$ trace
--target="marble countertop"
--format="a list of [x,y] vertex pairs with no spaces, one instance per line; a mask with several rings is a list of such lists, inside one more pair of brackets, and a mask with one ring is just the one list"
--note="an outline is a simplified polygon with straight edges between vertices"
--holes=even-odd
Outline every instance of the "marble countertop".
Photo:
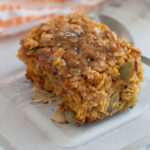
[[[150,35],[150,0],[112,0],[106,5],[101,8],[100,12],[108,15],[118,20],[125,25],[132,35],[135,41],[135,45],[142,50],[143,55],[150,58],[150,53],[149,49],[150,41],[149,43]],[[14,110],[10,110],[6,115],[5,122],[1,121],[0,124],[0,134],[9,141],[10,146],[4,148],[7,150],[14,148],[20,150],[63,150],[66,148],[62,148],[56,145],[49,140],[48,140],[46,136],[35,127],[30,121],[25,119],[25,117],[18,113]],[[101,149],[102,150],[120,150],[118,149],[126,150],[131,148],[140,139],[137,137],[146,137],[149,130],[140,130],[144,123],[137,120],[134,122],[133,126],[128,128],[128,130],[125,130],[121,133],[122,137],[121,137],[117,130],[111,131],[114,136],[110,139],[108,135],[104,135],[103,139],[101,139],[101,143],[99,143],[100,137],[94,140],[89,143],[78,148],[74,148],[74,150],[78,149],[79,150],[90,150],[92,149],[97,150]],[[19,40],[22,35],[21,34],[14,37],[9,37],[0,39],[0,79],[6,75],[20,67],[24,66],[16,57],[17,52],[19,47]],[[145,120],[147,126],[150,126],[150,112],[147,112],[143,117]],[[143,141],[136,150],[143,146]],[[117,140],[119,144],[114,144]],[[1,144],[1,136],[0,138],[0,146]],[[9,52],[7,50],[9,45]]]

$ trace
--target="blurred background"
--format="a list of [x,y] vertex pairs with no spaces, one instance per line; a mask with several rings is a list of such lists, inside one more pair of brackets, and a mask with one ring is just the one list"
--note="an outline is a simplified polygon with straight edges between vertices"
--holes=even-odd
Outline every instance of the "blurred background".
[[73,12],[78,11],[88,13],[94,12],[99,13],[105,14],[120,21],[130,32],[133,36],[136,44],[140,49],[144,49],[142,54],[150,57],[149,48],[147,45],[149,45],[150,32],[149,28],[150,20],[150,0],[0,0],[0,37],[11,35],[15,36],[14,35],[24,31],[43,22],[51,19],[59,15],[67,14]]
[[[23,66],[16,57],[19,47],[19,42],[21,37],[31,28],[43,22],[51,19],[59,15],[67,14],[73,12],[79,11],[87,13],[91,13],[104,14],[116,19],[124,25],[129,31],[133,37],[136,47],[142,50],[143,55],[150,58],[150,49],[149,51],[150,43],[150,0],[0,0],[0,79],[4,78],[5,76],[9,74],[13,71]],[[0,150],[11,150],[15,149],[22,150],[48,150],[52,149],[57,150],[65,150],[55,145],[55,144],[50,141],[28,120],[23,116],[17,112],[13,109],[7,112],[6,114],[0,115]],[[149,131],[150,133],[150,111],[143,116],[144,121],[135,121],[132,126],[128,126],[128,130],[123,130],[120,138],[120,133],[116,131],[112,132],[113,137],[111,139],[107,134],[103,139],[99,146],[99,138],[89,143],[85,146],[81,146],[80,150],[88,149],[92,149],[99,150],[101,147],[101,150],[120,150],[118,149],[127,150],[150,150],[149,142],[150,143]],[[0,96],[0,100],[5,98]]]

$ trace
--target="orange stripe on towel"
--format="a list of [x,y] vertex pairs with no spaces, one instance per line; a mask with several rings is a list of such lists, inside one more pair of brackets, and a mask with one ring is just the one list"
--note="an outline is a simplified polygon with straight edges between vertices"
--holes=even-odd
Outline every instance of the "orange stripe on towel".
[[51,2],[62,3],[67,1],[69,0],[27,0],[25,1],[34,2]]
[[21,7],[23,6],[17,5],[18,6],[11,4],[3,4],[5,5],[0,5],[0,11],[8,10],[12,10],[16,8],[19,9],[23,8]]
[[[0,11],[3,11],[8,10],[8,11],[17,9],[18,10],[22,9],[29,10],[39,10],[44,9],[44,7],[34,8],[30,8],[19,5],[7,4],[3,4],[5,5],[0,5]],[[57,8],[56,6],[55,8]]]
[[88,5],[79,5],[71,8],[73,9],[71,10],[76,11],[86,11],[90,9],[92,7]]
[[0,19],[0,28],[6,28],[19,25],[30,21],[44,19],[51,19],[59,15],[55,14],[49,14],[51,15],[37,16],[32,16],[24,17],[20,17],[13,19],[12,19],[5,21],[1,21]]

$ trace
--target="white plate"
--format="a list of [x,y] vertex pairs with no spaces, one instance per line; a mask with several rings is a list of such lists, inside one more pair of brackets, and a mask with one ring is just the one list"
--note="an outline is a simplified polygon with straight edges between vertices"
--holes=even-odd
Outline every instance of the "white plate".
[[24,75],[25,73],[25,68],[20,69],[12,73],[4,79],[0,81],[0,94],[7,96],[13,100],[15,105],[38,127],[54,142],[59,145],[63,147],[74,147],[79,146],[90,141],[98,136],[102,136],[110,131],[116,129],[121,126],[132,120],[137,118],[144,113],[147,109],[149,105],[149,99],[150,79],[149,74],[150,76],[150,71],[149,67],[145,66],[144,67],[145,72],[144,77],[144,81],[141,85],[142,88],[139,97],[139,101],[135,107],[127,112],[125,112],[119,113],[111,117],[109,117],[101,121],[97,121],[93,123],[87,125],[81,126],[66,124],[57,124],[52,121],[51,121],[50,117],[57,108],[57,105],[53,103],[54,104],[41,104],[39,105],[31,103],[31,95],[33,88],[31,82],[26,79]]

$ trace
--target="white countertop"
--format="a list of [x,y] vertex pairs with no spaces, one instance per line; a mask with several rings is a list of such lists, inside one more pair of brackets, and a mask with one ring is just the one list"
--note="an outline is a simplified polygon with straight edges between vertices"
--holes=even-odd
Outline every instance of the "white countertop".
[[[117,19],[125,25],[134,37],[136,46],[141,49],[144,55],[150,58],[149,46],[150,32],[150,0],[117,0],[110,3],[109,5],[105,6],[101,9],[102,13],[106,14],[113,17]],[[28,120],[23,116],[19,114],[14,110],[9,110],[6,115],[5,122],[0,121],[0,132],[9,142],[11,146],[7,149],[11,149],[10,147],[14,147],[14,149],[23,150],[65,150],[53,143],[41,132]],[[109,138],[107,134],[92,141],[87,144],[75,149],[82,150],[92,150],[90,149],[99,150],[115,150],[120,149],[127,146],[127,144],[130,144],[142,137],[147,136],[147,134],[150,130],[150,112],[148,112],[142,116],[146,123],[145,128],[141,129],[144,123],[138,120],[133,121],[133,125],[131,126],[126,125],[121,127],[122,129],[128,127],[129,130],[122,130],[121,137],[119,132],[117,130],[111,131],[113,138]],[[9,37],[0,39],[0,78],[1,78],[20,67],[24,65],[16,58],[16,56],[19,46],[19,40],[22,35],[21,34],[14,37]],[[119,144],[114,144],[117,140]],[[101,143],[98,142],[101,138]],[[1,137],[0,139],[0,146],[1,144]],[[9,51],[7,50],[9,47]],[[4,119],[4,117],[1,118]]]

